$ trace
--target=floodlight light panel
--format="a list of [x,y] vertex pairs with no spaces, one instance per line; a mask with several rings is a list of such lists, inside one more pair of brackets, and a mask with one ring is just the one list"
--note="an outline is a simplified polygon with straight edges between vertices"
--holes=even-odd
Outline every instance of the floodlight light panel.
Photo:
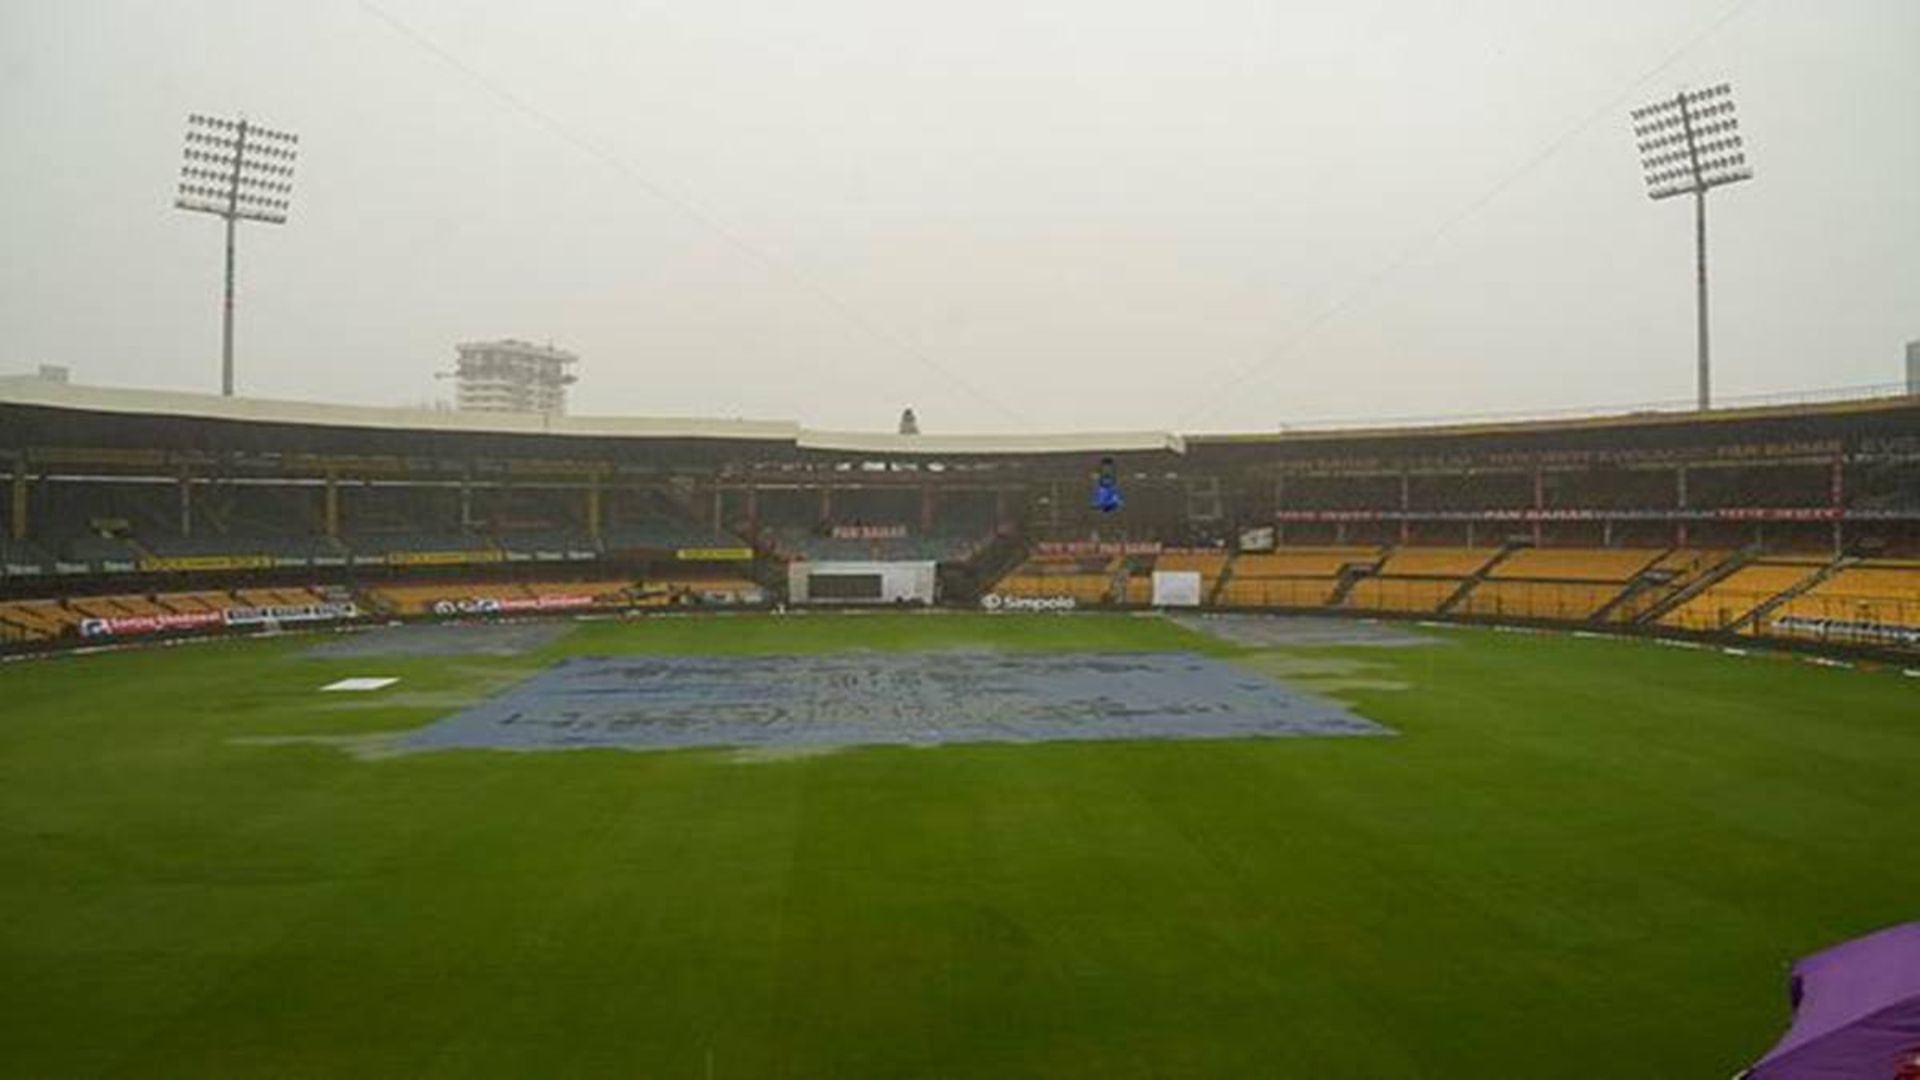
[[1723,186],[1751,179],[1753,175],[1753,169],[1743,161],[1739,161],[1717,166],[1711,170],[1703,169],[1702,186],[1709,188]]
[[252,194],[243,193],[236,196],[235,203],[237,207],[244,207],[249,209],[270,208],[285,210],[289,204],[289,200],[272,195]]
[[1642,162],[1647,184],[1653,185],[1694,176],[1695,156],[1687,151],[1662,156]]
[[1747,163],[1730,82],[1682,90],[1669,98],[1649,103],[1629,112],[1649,197],[1656,200],[1694,193],[1751,178],[1752,170]]
[[227,192],[207,187],[182,185],[176,198],[217,208],[219,212],[225,212],[231,204]]
[[239,139],[217,134],[189,131],[186,135],[186,142],[203,146],[207,146],[230,150],[239,146]]
[[262,177],[289,176],[293,175],[294,170],[289,166],[259,162],[244,158],[241,162],[241,174],[246,177]]
[[1638,148],[1642,154],[1650,154],[1661,151],[1666,148],[1684,145],[1688,140],[1685,132],[1677,132],[1672,134],[1642,141],[1638,144]]
[[1721,83],[1713,86],[1685,91],[1680,96],[1690,103],[1697,101],[1706,101],[1726,97],[1731,94],[1731,85],[1727,83]]

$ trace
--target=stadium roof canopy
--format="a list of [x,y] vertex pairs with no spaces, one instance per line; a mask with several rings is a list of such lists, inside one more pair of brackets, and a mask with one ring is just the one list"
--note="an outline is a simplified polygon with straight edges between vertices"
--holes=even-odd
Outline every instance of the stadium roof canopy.
[[1712,410],[1641,411],[1567,418],[1195,435],[1159,431],[991,435],[915,435],[814,430],[790,421],[532,415],[339,405],[75,385],[33,376],[0,377],[0,442],[11,448],[67,446],[355,454],[527,454],[587,458],[626,457],[643,445],[648,457],[717,461],[748,455],[764,460],[862,456],[909,459],[1081,457],[1106,453],[1144,459],[1184,456],[1220,464],[1331,454],[1401,453],[1679,446],[1756,440],[1821,440],[1865,436],[1911,436],[1920,431],[1920,396],[1881,396],[1817,403],[1777,404]]
[[769,443],[805,451],[896,456],[1034,456],[1058,454],[1184,452],[1182,439],[1165,431],[1014,435],[908,435],[811,430],[789,421],[533,415],[326,404],[161,391],[80,386],[32,376],[0,377],[0,406],[61,411],[71,417],[83,413],[125,418],[171,419],[254,426],[344,429],[368,433],[425,434],[476,437],[523,436],[587,440],[655,440],[671,442]]

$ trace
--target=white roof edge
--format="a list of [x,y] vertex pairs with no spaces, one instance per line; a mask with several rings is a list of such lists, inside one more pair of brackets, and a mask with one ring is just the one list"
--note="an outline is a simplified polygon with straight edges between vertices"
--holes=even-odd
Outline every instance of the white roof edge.
[[936,455],[1160,452],[1185,453],[1185,440],[1178,435],[1166,432],[1091,433],[1014,435],[912,435],[814,430],[801,428],[798,443],[802,449],[866,453]]
[[315,403],[182,392],[75,385],[28,375],[0,376],[0,404],[213,420],[454,433],[605,437],[764,440],[790,442],[812,450],[905,455],[1185,452],[1185,439],[1168,432],[1092,433],[1037,435],[913,435],[811,430],[791,421],[533,415]]
[[239,397],[230,398],[200,393],[79,386],[28,376],[0,376],[0,404],[9,404],[213,420],[476,434],[733,439],[793,441],[801,431],[796,423],[784,421],[627,417],[558,416],[442,411],[425,409],[331,404]]

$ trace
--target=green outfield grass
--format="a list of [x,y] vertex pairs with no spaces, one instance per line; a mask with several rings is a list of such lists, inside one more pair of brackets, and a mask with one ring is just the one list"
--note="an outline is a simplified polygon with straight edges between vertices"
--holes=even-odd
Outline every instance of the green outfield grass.
[[[1725,1078],[1762,1051],[1781,1029],[1785,960],[1920,911],[1920,679],[1629,642],[1455,630],[1431,648],[1260,652],[1231,648],[1154,618],[880,616],[686,619],[586,624],[544,654],[503,660],[308,660],[311,638],[219,643],[0,666],[0,1077],[1194,1077]],[[261,736],[370,734],[419,727],[568,653],[794,651],[985,645],[1015,648],[1193,648],[1305,680],[1401,732],[1398,738],[869,749],[747,762],[728,752],[439,753],[367,759],[326,744],[262,745]],[[400,685],[369,695],[320,695],[314,688],[343,675],[399,675]]]

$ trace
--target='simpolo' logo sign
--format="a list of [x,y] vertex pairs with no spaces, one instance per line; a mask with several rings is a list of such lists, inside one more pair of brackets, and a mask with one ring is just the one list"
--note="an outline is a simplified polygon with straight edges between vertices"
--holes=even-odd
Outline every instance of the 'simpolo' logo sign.
[[1069,596],[1036,597],[1020,596],[1005,596],[990,592],[981,598],[981,606],[988,611],[1014,611],[1031,612],[1072,611],[1078,606],[1076,600]]

